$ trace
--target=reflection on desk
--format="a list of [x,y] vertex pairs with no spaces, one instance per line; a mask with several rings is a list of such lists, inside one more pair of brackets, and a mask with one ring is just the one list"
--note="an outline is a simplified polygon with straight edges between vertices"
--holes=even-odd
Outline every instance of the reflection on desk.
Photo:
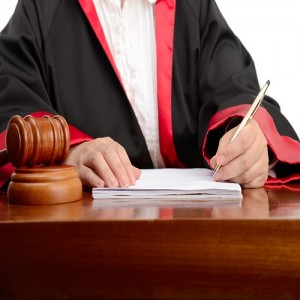
[[7,202],[5,193],[0,194],[0,222],[9,221],[68,221],[111,220],[132,220],[185,219],[201,219],[205,218],[216,219],[258,219],[281,218],[300,218],[300,185],[296,185],[287,187],[283,186],[279,188],[269,189],[244,189],[242,202],[235,201],[237,200],[216,202],[212,201],[202,202],[192,202],[188,201],[179,205],[177,200],[163,205],[155,201],[140,205],[137,200],[134,205],[132,203],[128,206],[114,204],[110,207],[100,205],[102,200],[93,200],[90,192],[85,192],[82,200],[67,204],[40,206],[32,206],[10,205]]

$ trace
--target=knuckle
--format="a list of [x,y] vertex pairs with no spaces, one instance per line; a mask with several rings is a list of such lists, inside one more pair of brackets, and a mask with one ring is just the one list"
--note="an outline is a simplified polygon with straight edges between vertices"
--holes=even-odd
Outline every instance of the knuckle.
[[116,181],[117,181],[115,176],[112,174],[110,176],[109,174],[107,180],[112,183],[116,183]]
[[119,172],[119,176],[122,176],[120,175],[125,174],[125,170],[124,165],[120,162],[116,162],[115,165],[115,169],[118,174]]
[[249,169],[251,165],[250,166],[250,162],[247,156],[243,155],[242,157],[241,155],[240,162],[240,168],[244,170],[248,170]]
[[105,144],[101,150],[102,155],[105,157],[107,157],[112,151],[111,145],[109,144]]
[[86,156],[84,152],[83,152],[79,154],[77,164],[79,168],[82,168],[83,164],[84,166],[85,158]]
[[94,180],[93,176],[94,177],[91,170],[88,172],[86,172],[86,181],[88,185],[92,185],[94,181],[93,178]]
[[259,178],[262,183],[263,186],[266,182],[268,178],[268,171],[264,172],[260,177],[261,178]]
[[80,154],[80,156],[84,156],[87,155],[90,150],[90,147],[87,145],[86,145],[82,147]]
[[242,187],[247,189],[250,188],[254,188],[256,187],[252,184],[254,183],[249,182],[251,183],[241,184]]
[[239,179],[240,183],[244,184],[250,181],[249,180],[249,179],[246,173],[243,173],[242,175],[241,173],[240,180]]
[[247,138],[244,134],[242,137],[241,135],[240,143],[240,147],[242,152],[245,152],[249,147],[249,142],[250,142],[249,138]]
[[123,164],[124,168],[130,172],[131,170],[132,172],[132,165],[130,161],[128,160],[129,161],[125,161]]
[[108,165],[102,167],[100,172],[102,176],[101,177],[107,182],[111,182],[115,181],[115,178],[113,174],[112,175],[112,171]]
[[268,177],[268,173],[265,173],[265,172],[257,176],[256,174],[252,174],[253,176],[254,177],[249,176],[248,180],[241,182],[243,187],[246,188],[256,188],[263,187]]
[[119,143],[115,142],[114,147],[115,145],[115,149],[119,152],[125,152],[125,148],[121,145]]
[[95,151],[91,151],[89,154],[89,160],[92,165],[94,165],[98,164],[99,161],[101,157],[101,153],[97,151],[93,150]]
[[111,144],[113,140],[109,137],[99,137],[101,138],[97,138],[93,140],[95,142],[96,146],[103,146],[105,144]]
[[90,186],[91,184],[91,182],[90,178],[92,176],[88,173],[90,173],[88,168],[83,167],[79,173],[79,175],[83,185]]
[[104,143],[105,142],[105,138],[97,138],[92,141],[95,143],[93,143],[95,147],[96,147]]
[[112,138],[108,137],[104,137],[103,140],[104,142],[108,144],[112,144],[114,141]]
[[264,185],[262,181],[257,179],[255,180],[242,185],[244,189],[245,188],[259,188],[263,186]]

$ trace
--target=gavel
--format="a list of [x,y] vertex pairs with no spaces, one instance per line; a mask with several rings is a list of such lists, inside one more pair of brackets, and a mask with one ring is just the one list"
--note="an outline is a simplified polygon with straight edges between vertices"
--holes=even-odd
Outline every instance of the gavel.
[[45,116],[41,118],[35,118],[31,116],[27,116],[23,118],[19,116],[13,116],[10,120],[7,127],[6,142],[7,149],[0,152],[0,166],[2,166],[10,161],[17,168],[25,166],[32,167],[36,165],[50,165],[62,163],[66,158],[68,154],[70,141],[70,135],[67,122],[62,116],[57,115],[52,118],[49,116]]
[[8,188],[8,199],[10,203],[35,205],[46,204],[56,204],[76,201],[82,198],[82,185],[75,167],[67,165],[61,165],[67,157],[70,146],[70,135],[68,125],[65,119],[58,115],[53,117],[45,116],[41,118],[13,116],[10,120],[7,126],[6,137],[6,149],[0,152],[0,167],[9,162],[16,168],[12,176]]

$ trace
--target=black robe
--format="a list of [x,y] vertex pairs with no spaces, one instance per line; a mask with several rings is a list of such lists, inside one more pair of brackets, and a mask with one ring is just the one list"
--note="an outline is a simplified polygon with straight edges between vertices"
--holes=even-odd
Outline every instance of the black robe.
[[[44,114],[59,114],[65,117],[70,126],[72,145],[92,138],[109,136],[125,147],[133,165],[142,168],[149,168],[153,167],[149,153],[141,130],[124,90],[120,76],[108,46],[92,0],[19,0],[16,10],[0,37],[0,133],[0,149],[5,148],[5,129],[8,121],[15,114],[40,116]],[[155,6],[156,25],[159,126],[161,153],[166,167],[209,167],[208,160],[216,151],[219,139],[224,133],[224,129],[231,118],[237,116],[243,116],[259,91],[258,81],[253,60],[242,44],[230,29],[213,0],[158,0]],[[263,105],[256,117],[268,141],[270,150],[278,161],[276,167],[278,179],[270,179],[269,182],[285,182],[300,179],[300,145],[296,133],[280,111],[279,105],[271,98],[266,95]],[[9,164],[1,168],[0,186],[10,177],[13,167]]]

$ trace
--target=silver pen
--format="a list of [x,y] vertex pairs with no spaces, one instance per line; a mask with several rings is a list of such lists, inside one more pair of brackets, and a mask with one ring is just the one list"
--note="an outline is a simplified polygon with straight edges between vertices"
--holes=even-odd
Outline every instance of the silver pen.
[[[251,106],[249,110],[242,120],[236,131],[232,137],[229,143],[230,143],[237,137],[240,132],[248,123],[254,116],[255,115],[263,100],[266,92],[270,84],[270,83],[269,79],[264,86],[262,88],[258,94],[256,98]],[[221,165],[217,164],[215,168],[212,176],[213,178],[219,169],[220,169]]]

